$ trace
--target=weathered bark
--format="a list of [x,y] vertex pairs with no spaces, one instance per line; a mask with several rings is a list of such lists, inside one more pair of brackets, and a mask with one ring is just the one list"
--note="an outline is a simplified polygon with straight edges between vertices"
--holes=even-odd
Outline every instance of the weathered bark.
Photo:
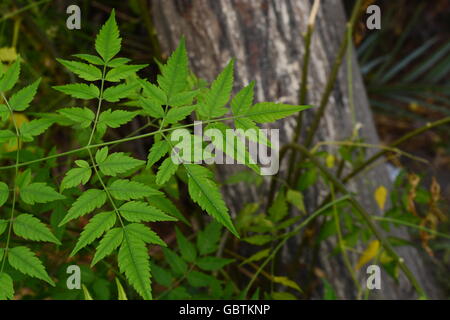
[[[256,101],[275,101],[297,104],[301,72],[301,62],[304,52],[304,43],[301,35],[306,31],[306,25],[311,7],[310,1],[301,0],[152,0],[152,10],[154,22],[161,45],[166,53],[175,48],[181,36],[185,35],[192,69],[199,76],[209,80],[213,80],[231,57],[236,58],[235,85],[241,87],[256,79],[255,96]],[[346,20],[341,2],[337,0],[326,0],[319,11],[311,47],[312,51],[308,77],[308,103],[317,105],[323,92],[326,81],[343,35]],[[346,139],[351,135],[352,128],[344,63],[341,68],[338,79],[315,141],[334,141]],[[322,244],[318,259],[319,265],[341,298],[355,298],[356,291],[339,256],[329,255],[336,245],[332,239]],[[378,144],[378,140],[366,94],[357,63],[353,60],[353,87],[357,121],[363,124],[361,133],[367,143]],[[358,198],[369,211],[378,212],[373,196],[374,189],[380,185],[389,186],[390,182],[384,165],[380,165],[356,179],[350,185],[351,189],[358,191]],[[439,292],[418,251],[410,247],[397,249],[430,297],[437,297]],[[416,296],[409,284],[402,275],[398,286],[387,275],[382,274],[382,290],[372,297],[393,298],[412,298]],[[235,214],[244,203],[261,201],[255,190],[242,186],[234,186],[223,189],[228,204]],[[292,117],[269,125],[280,129],[281,144],[291,141],[297,118]],[[307,195],[307,208],[314,208],[327,192],[325,188],[318,187]],[[288,264],[300,261],[292,261],[299,244],[299,238],[288,245],[283,255],[283,263]],[[311,120],[314,111],[308,111],[304,114],[305,128]],[[222,166],[220,174],[224,175],[236,169],[231,166]],[[310,264],[310,257],[302,257],[301,265]],[[404,230],[396,230],[396,236],[407,237]],[[363,285],[366,274],[361,272],[360,279]],[[320,297],[318,292],[313,297]],[[298,270],[299,274],[305,270]]]

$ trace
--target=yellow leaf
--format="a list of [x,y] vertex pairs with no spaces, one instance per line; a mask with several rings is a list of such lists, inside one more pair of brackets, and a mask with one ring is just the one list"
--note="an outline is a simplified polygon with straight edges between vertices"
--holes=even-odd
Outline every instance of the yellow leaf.
[[377,254],[380,248],[380,242],[377,240],[375,240],[370,243],[366,249],[362,254],[359,259],[355,268],[357,270],[358,270],[364,265],[374,258]]
[[328,154],[326,158],[326,164],[328,168],[333,168],[334,166],[335,161],[335,157],[331,154]]
[[378,205],[381,210],[384,210],[386,200],[387,196],[387,189],[383,186],[379,186],[374,193],[375,199]]
[[1,48],[0,49],[0,61],[11,62],[16,60],[17,59],[17,55],[16,51],[14,47],[3,47]]
[[272,279],[272,281],[286,286],[297,290],[300,292],[302,292],[301,288],[295,282],[291,280],[286,277],[282,276],[273,276]]
[[14,121],[12,119],[10,116],[10,120],[12,123],[15,122],[18,128],[22,128],[21,127],[24,123],[28,123],[29,121],[29,119],[24,114],[20,113],[13,113],[13,117]]

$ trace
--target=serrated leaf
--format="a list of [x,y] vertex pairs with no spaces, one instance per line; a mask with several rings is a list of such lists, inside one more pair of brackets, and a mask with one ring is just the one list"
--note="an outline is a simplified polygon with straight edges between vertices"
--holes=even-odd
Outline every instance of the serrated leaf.
[[117,67],[127,63],[131,61],[131,59],[123,57],[118,57],[113,59],[108,62],[107,61],[107,66],[110,67]]
[[201,115],[208,119],[222,116],[227,113],[227,109],[224,107],[228,101],[230,97],[231,92],[233,85],[233,68],[234,62],[232,59],[227,65],[219,75],[213,82],[210,89],[207,92],[204,97],[204,101],[200,105],[199,111]]
[[238,115],[246,112],[251,106],[253,102],[254,91],[254,87],[255,83],[252,81],[251,83],[239,91],[233,98],[230,103],[232,111],[234,115]]
[[32,183],[20,189],[20,196],[23,201],[28,204],[32,205],[36,203],[45,203],[50,202],[56,200],[65,199],[65,197],[57,192],[51,187],[44,183]]
[[14,87],[18,80],[20,72],[20,62],[18,58],[7,70],[4,74],[0,79],[0,92],[4,92],[9,90]]
[[197,254],[195,246],[190,242],[187,239],[176,226],[175,231],[176,229],[176,235],[178,247],[180,248],[180,252],[182,256],[186,261],[190,262],[194,262],[196,258]]
[[188,116],[195,110],[197,106],[195,105],[193,106],[187,106],[177,107],[170,109],[165,118],[165,123],[172,124],[172,123],[176,123],[184,119]]
[[162,248],[162,250],[164,254],[165,259],[175,274],[179,275],[183,275],[187,272],[188,268],[188,267],[185,261],[173,251],[171,249],[167,248]]
[[9,104],[10,106],[13,111],[22,111],[26,110],[29,106],[30,103],[33,99],[35,95],[41,79],[39,79],[35,81],[35,82],[28,86],[23,88],[10,97]]
[[164,116],[164,111],[161,105],[157,102],[156,102],[152,99],[139,98],[139,106],[144,110],[145,114],[157,119],[159,118],[163,118]]
[[149,65],[146,64],[142,65],[121,65],[112,69],[106,74],[105,79],[108,81],[113,82],[117,82],[123,79],[125,79],[131,75],[136,74],[134,73]]
[[100,114],[99,121],[99,125],[103,124],[109,127],[113,128],[117,128],[127,123],[133,119],[136,116],[136,112],[131,112],[123,110],[117,110],[113,111],[109,109]]
[[1,273],[0,274],[0,300],[5,300],[10,299],[11,301],[14,297],[14,292],[13,281],[11,277],[7,274],[3,272]]
[[93,84],[89,85],[82,83],[76,83],[74,84],[70,84],[59,86],[53,86],[53,88],[59,91],[71,96],[75,98],[84,99],[91,99],[98,98],[100,92],[98,88],[94,85]]
[[7,201],[9,194],[9,189],[8,185],[3,182],[0,182],[0,207]]
[[172,201],[167,198],[163,196],[150,196],[149,198],[148,196],[149,203],[165,212],[170,212],[170,214],[181,221],[190,226],[189,222],[178,209],[173,203]]
[[101,240],[98,246],[92,262],[90,266],[94,266],[98,262],[104,258],[112,253],[116,248],[120,246],[124,237],[123,230],[122,228],[114,228],[109,230]]
[[171,157],[168,157],[163,161],[158,170],[156,177],[156,183],[160,185],[164,184],[166,182],[174,175],[177,170],[179,165],[174,163]]
[[79,76],[79,77],[88,81],[93,81],[100,80],[102,77],[102,71],[98,68],[92,65],[80,62],[75,61],[71,61],[57,58],[58,63],[59,62],[72,72]]
[[91,168],[87,167],[89,168],[74,168],[68,171],[62,181],[60,186],[61,192],[64,190],[68,188],[74,187],[80,184],[86,184],[89,180],[91,176],[92,172]]
[[251,262],[255,262],[267,257],[268,257],[271,251],[271,249],[270,248],[259,251],[243,261],[240,265],[244,265]]
[[205,229],[198,232],[196,244],[200,254],[203,255],[209,254],[214,252],[217,250],[221,234],[222,225],[214,220],[206,226]]
[[46,119],[42,118],[44,119],[36,119],[29,122],[27,122],[23,123],[19,130],[21,134],[24,141],[30,141],[32,140],[34,136],[38,136],[44,132],[54,123],[52,119]]
[[102,148],[97,150],[95,157],[97,164],[104,162],[106,160],[108,153],[108,147],[104,147]]
[[141,79],[137,79],[139,83],[143,89],[144,96],[148,97],[149,98],[155,102],[160,105],[166,105],[167,103],[167,97],[165,93],[165,92],[155,85],[147,81]]
[[155,142],[150,149],[148,156],[147,163],[147,168],[151,167],[154,164],[158,161],[165,155],[167,154],[170,148],[170,147],[169,143],[165,140],[160,140],[162,141]]
[[108,188],[109,191],[114,198],[118,200],[123,200],[138,199],[153,195],[162,195],[163,193],[142,183],[128,180],[124,179],[120,179],[122,180],[117,180],[112,183]]
[[210,275],[197,271],[194,270],[189,273],[186,278],[191,286],[196,287],[206,287],[211,285],[216,279]]
[[164,213],[164,212],[159,209],[152,206],[144,202],[138,201],[130,201],[122,205],[119,209],[119,211],[123,217],[127,220],[131,222],[139,222],[143,221],[147,222],[166,221],[177,221],[177,219]]
[[106,175],[115,176],[118,174],[123,173],[127,171],[135,168],[145,163],[145,162],[126,155],[122,152],[117,152],[109,155],[107,157],[103,162],[98,163],[101,172]]
[[136,89],[138,87],[138,83],[136,82],[132,82],[134,83],[121,84],[107,88],[103,93],[103,97],[106,101],[111,102],[116,102],[120,100],[121,99],[129,97]]
[[80,250],[91,243],[98,238],[105,232],[114,226],[116,220],[116,216],[115,212],[102,212],[92,217],[89,222],[84,228],[79,238],[75,247],[69,256],[73,256]]
[[100,30],[96,38],[95,43],[95,48],[98,54],[102,57],[105,62],[108,62],[112,58],[120,51],[121,45],[121,40],[118,27],[115,18],[115,13],[114,9],[113,9],[109,18]]
[[191,105],[194,98],[199,94],[199,90],[196,90],[192,91],[188,91],[180,92],[171,96],[167,104],[173,107],[179,107],[187,105]]
[[208,176],[204,170],[208,170],[198,165],[192,164],[184,164],[188,175],[188,188],[191,199],[200,205],[200,207],[231,231],[236,237],[240,237],[232,222],[226,206],[219,189],[215,183]]
[[4,143],[7,142],[12,139],[16,139],[16,134],[10,130],[0,130],[0,143]]
[[168,59],[166,64],[162,66],[161,73],[157,78],[158,83],[161,88],[166,94],[169,99],[175,94],[184,90],[187,84],[188,68],[188,60],[185,45],[184,39],[181,40],[177,48]]
[[207,257],[203,257],[199,258],[196,262],[196,265],[200,268],[206,271],[214,271],[218,270],[222,268],[228,264],[234,261],[234,259],[229,259],[217,257],[209,256],[205,256]]
[[93,120],[94,120],[95,116],[94,112],[89,109],[85,107],[83,108],[79,108],[75,107],[73,108],[64,108],[57,110],[59,111],[57,112],[78,124],[80,124],[81,128],[85,128],[89,127]]
[[144,242],[144,241],[134,237],[130,234],[126,234],[123,242],[119,250],[118,259],[118,263],[120,271],[125,274],[128,281],[145,300],[152,300],[151,285],[151,280],[150,267],[148,251]]
[[26,247],[20,246],[12,248],[8,251],[8,261],[11,266],[17,270],[27,275],[43,280],[47,282],[53,286],[55,286],[54,282],[49,276],[46,271],[42,263],[35,255],[31,250]]
[[46,225],[42,223],[39,219],[29,214],[21,214],[14,219],[13,224],[13,230],[15,234],[25,239],[36,241],[45,241],[52,242],[57,244],[61,244],[59,240],[53,235]]
[[127,234],[131,234],[132,236],[150,244],[156,244],[161,246],[166,247],[167,245],[159,236],[148,227],[142,224],[138,223],[132,223],[125,226],[125,232],[127,232]]
[[98,65],[102,65],[104,64],[103,60],[99,57],[94,55],[88,54],[73,54],[73,56],[74,56],[81,59],[86,61],[92,64]]
[[99,208],[106,202],[106,194],[103,190],[95,189],[89,189],[82,194],[72,205],[67,214],[59,224],[60,227],[69,221],[77,218],[93,211],[94,209]]
[[272,122],[289,116],[295,113],[311,108],[311,106],[300,106],[278,103],[267,102],[263,102],[255,105],[245,112],[246,117],[258,123],[263,123]]

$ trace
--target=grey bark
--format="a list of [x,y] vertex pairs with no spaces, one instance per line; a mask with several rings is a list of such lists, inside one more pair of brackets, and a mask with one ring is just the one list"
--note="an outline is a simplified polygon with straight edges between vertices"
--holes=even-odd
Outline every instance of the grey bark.
[[[208,80],[214,79],[231,57],[235,59],[235,87],[240,88],[256,79],[255,101],[273,101],[297,104],[301,73],[301,62],[304,52],[304,43],[301,35],[306,31],[307,21],[312,5],[308,0],[153,0],[151,9],[159,40],[165,53],[171,52],[176,46],[181,36],[185,36],[192,69],[199,76]],[[316,28],[312,41],[312,51],[308,77],[308,103],[318,105],[344,32],[346,20],[341,1],[337,0],[323,1],[317,17]],[[351,116],[344,63],[341,69],[324,117],[315,141],[335,141],[347,139],[352,133]],[[324,271],[340,298],[355,298],[356,290],[340,257],[330,255],[336,244],[334,240],[327,240],[321,247],[318,256],[318,267]],[[378,139],[358,65],[353,54],[353,84],[356,119],[363,125],[360,133],[368,143],[379,144]],[[385,165],[380,164],[357,178],[348,186],[358,192],[358,198],[368,210],[375,213],[379,212],[373,197],[374,189],[382,184],[389,188],[390,183]],[[397,249],[431,298],[439,297],[440,293],[430,272],[426,267],[422,255],[412,247]],[[416,297],[408,281],[400,274],[400,284],[395,284],[388,275],[382,273],[382,289],[370,296],[374,298],[405,299]],[[223,188],[226,200],[234,215],[245,203],[261,201],[255,189],[243,185]],[[293,261],[301,238],[299,236],[284,249],[282,264],[287,265],[295,263],[305,266],[311,263],[311,253],[299,261]],[[281,144],[291,141],[296,122],[295,116],[269,125],[280,130]],[[307,207],[313,209],[328,191],[323,187],[318,187],[307,194]],[[223,165],[219,173],[224,176],[236,170],[235,166]],[[313,119],[313,111],[304,112],[304,128]],[[362,270],[359,275],[361,285],[365,285],[366,274]],[[396,235],[405,238],[407,233],[403,230],[396,230]],[[313,298],[319,298],[321,294],[317,290]],[[302,266],[298,271],[299,275],[305,272]],[[354,264],[357,257],[351,254],[351,258]]]

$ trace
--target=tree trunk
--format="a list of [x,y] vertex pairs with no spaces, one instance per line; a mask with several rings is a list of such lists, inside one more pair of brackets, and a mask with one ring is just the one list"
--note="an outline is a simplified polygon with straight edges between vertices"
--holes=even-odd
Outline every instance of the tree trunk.
[[[192,69],[199,76],[208,80],[214,79],[231,57],[235,59],[235,87],[240,88],[256,79],[255,101],[272,101],[297,104],[301,74],[301,64],[304,53],[304,45],[302,35],[306,30],[308,17],[312,8],[309,0],[153,0],[151,9],[159,40],[165,53],[172,51],[176,46],[181,36],[185,36]],[[308,104],[318,105],[344,32],[346,18],[340,0],[323,1],[317,17],[316,28],[312,39],[308,81]],[[316,141],[336,141],[350,138],[352,131],[345,63],[341,67],[338,79],[316,136]],[[317,257],[318,266],[323,270],[340,298],[355,298],[356,290],[339,255],[330,256],[337,243],[333,240],[327,240],[322,244]],[[367,143],[375,144],[379,143],[357,61],[353,58],[353,89],[356,120],[362,124],[361,134]],[[358,191],[358,198],[370,212],[379,212],[373,197],[374,190],[381,184],[389,188],[390,184],[385,165],[381,164],[353,180],[348,187]],[[396,249],[413,272],[430,297],[438,297],[439,293],[430,271],[426,269],[421,255],[412,247]],[[372,298],[412,298],[417,297],[408,281],[400,274],[400,284],[395,284],[388,275],[382,273],[382,289],[373,294]],[[244,186],[225,187],[223,191],[228,204],[234,214],[246,203],[261,201],[255,189]],[[312,259],[313,253],[308,254],[299,261],[294,261],[301,237],[288,244],[283,253],[283,265],[299,265],[298,274],[304,274]],[[269,125],[280,130],[280,145],[291,141],[296,123],[296,116]],[[317,187],[306,195],[307,208],[314,209],[328,191],[326,187]],[[314,111],[310,110],[304,112],[304,129],[312,121]],[[235,170],[235,166],[225,165],[220,168],[220,175],[226,175]],[[361,285],[365,286],[366,272],[361,270],[359,277]],[[407,237],[405,230],[395,230],[397,236]],[[316,289],[312,297],[317,298],[323,296]],[[358,257],[351,255],[353,264]]]

